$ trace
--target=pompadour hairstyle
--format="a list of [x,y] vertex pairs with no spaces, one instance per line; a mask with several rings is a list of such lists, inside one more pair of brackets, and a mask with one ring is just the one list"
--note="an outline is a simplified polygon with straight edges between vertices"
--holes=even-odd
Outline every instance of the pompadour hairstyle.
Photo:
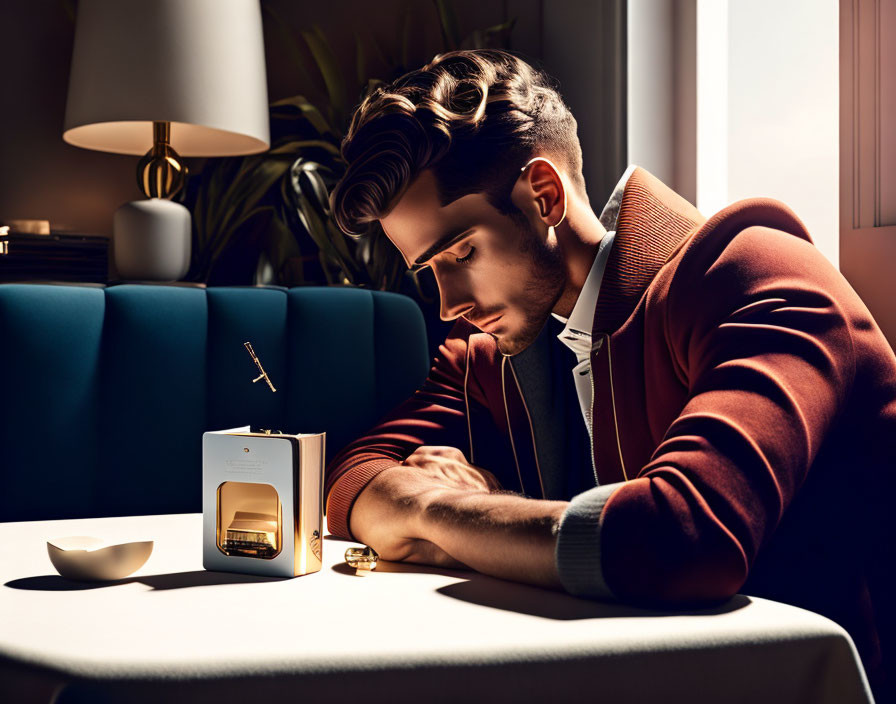
[[356,109],[340,148],[348,168],[330,195],[330,206],[338,226],[349,235],[362,235],[371,221],[382,218],[422,170],[433,169],[442,207],[469,193],[484,193],[489,203],[504,215],[521,215],[509,198],[522,166],[535,155],[548,157],[567,173],[577,191],[586,198],[582,167],[582,156],[575,119],[558,92],[553,79],[508,51],[493,49],[453,51],[435,56],[428,64],[370,92]]

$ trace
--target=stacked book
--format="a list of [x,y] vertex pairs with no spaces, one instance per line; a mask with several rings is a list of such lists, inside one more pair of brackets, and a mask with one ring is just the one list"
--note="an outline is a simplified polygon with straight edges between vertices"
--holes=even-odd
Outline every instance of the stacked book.
[[60,281],[106,283],[108,279],[108,253],[109,239],[102,236],[70,233],[30,234],[0,228],[0,282],[47,281]]

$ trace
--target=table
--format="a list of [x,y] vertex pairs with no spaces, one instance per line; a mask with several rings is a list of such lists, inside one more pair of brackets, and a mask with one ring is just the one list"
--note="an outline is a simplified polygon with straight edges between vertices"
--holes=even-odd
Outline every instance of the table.
[[[348,542],[326,536],[322,572],[289,580],[203,571],[200,514],[0,523],[0,702],[254,702],[258,701],[355,702],[548,702],[803,702],[841,704],[870,701],[868,685],[851,640],[838,625],[812,612],[740,594],[722,607],[703,611],[668,613],[597,602],[468,572],[383,562],[370,574],[360,577],[341,560]],[[56,575],[44,545],[48,538],[78,534],[123,540],[150,537],[157,541],[149,561],[131,577],[112,583],[75,583]]]

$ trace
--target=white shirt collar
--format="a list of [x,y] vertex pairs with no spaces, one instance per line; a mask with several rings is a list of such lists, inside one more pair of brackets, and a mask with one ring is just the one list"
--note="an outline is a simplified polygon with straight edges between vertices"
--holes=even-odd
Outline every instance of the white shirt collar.
[[616,225],[625,185],[637,165],[631,164],[619,180],[601,214],[599,220],[607,231],[605,236],[601,239],[594,261],[585,282],[568,319],[552,312],[553,316],[565,324],[565,327],[558,336],[560,340],[578,354],[585,348],[590,349],[593,318],[601,283],[612,243],[615,237]]

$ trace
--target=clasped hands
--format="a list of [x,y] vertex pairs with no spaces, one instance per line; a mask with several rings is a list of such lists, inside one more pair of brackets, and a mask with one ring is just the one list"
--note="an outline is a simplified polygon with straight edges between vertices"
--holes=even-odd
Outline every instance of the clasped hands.
[[350,530],[356,538],[373,548],[383,560],[409,562],[447,567],[463,568],[467,566],[447,553],[438,543],[438,535],[452,519],[451,512],[452,500],[471,493],[489,493],[501,491],[501,485],[491,472],[469,464],[463,452],[454,447],[442,446],[421,446],[403,461],[380,472],[357,497],[350,515]]

